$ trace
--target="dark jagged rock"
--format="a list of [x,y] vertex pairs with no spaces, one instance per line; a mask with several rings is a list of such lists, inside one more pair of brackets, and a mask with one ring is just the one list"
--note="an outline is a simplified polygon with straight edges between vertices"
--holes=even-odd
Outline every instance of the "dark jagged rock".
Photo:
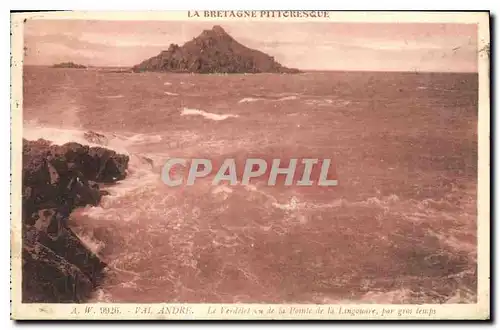
[[291,69],[283,66],[274,60],[274,58],[260,51],[248,48],[239,43],[228,34],[219,26],[215,26],[210,30],[205,30],[197,37],[186,43],[181,47],[172,43],[168,49],[162,52],[158,55],[142,62],[131,69],[136,72],[149,71],[183,72],[206,73],[298,73],[298,69]]
[[22,252],[23,266],[23,302],[44,302],[49,303],[80,302],[85,299],[97,283],[106,264],[95,254],[86,247],[67,224],[68,215],[78,206],[97,205],[106,193],[100,190],[98,182],[113,182],[125,177],[129,157],[104,148],[83,146],[77,143],[68,143],[61,146],[53,145],[48,141],[41,139],[37,141],[23,140],[23,185],[22,208],[23,248]]
[[98,144],[105,146],[109,144],[108,138],[104,135],[93,131],[89,131],[84,133],[84,137],[87,141],[91,143]]
[[50,249],[39,243],[32,244],[25,244],[23,247],[23,277],[22,294],[24,303],[63,303],[80,302],[85,300],[94,287],[94,283],[86,276],[74,265],[70,263]]
[[61,63],[53,65],[53,68],[68,68],[85,69],[86,67],[86,66],[78,64],[76,64],[72,62],[64,62],[62,63]]

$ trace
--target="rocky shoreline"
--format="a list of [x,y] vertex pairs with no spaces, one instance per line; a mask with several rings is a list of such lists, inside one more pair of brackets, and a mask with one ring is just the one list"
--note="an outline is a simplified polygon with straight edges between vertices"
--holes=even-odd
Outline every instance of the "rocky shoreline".
[[91,147],[72,142],[59,146],[45,140],[30,141],[23,139],[22,228],[22,297],[24,303],[58,303],[83,302],[98,284],[106,264],[82,242],[67,224],[68,217],[75,208],[87,205],[98,205],[106,191],[101,190],[100,183],[112,183],[125,178],[129,157],[101,147]]

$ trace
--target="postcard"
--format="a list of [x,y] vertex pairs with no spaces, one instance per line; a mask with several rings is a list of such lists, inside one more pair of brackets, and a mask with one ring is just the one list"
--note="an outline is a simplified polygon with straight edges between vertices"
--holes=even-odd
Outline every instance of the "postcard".
[[490,55],[489,12],[389,12],[271,10],[192,10],[158,12],[11,12],[12,49],[11,78],[12,149],[11,220],[11,315],[12,319],[115,320],[369,320],[490,319]]

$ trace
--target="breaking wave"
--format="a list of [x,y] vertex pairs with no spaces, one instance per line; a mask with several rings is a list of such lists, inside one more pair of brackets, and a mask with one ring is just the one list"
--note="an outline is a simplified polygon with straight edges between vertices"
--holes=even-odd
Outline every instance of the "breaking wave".
[[[30,140],[35,140],[42,139],[50,141],[55,144],[59,144],[60,145],[71,142],[75,142],[84,145],[103,147],[103,145],[90,142],[85,138],[85,133],[88,131],[76,129],[66,129],[47,127],[25,126],[23,129],[23,138]],[[127,145],[130,143],[125,136],[120,136],[116,134],[104,132],[104,134],[108,140],[108,143],[105,147],[120,153],[129,154],[127,150]]]
[[122,98],[125,96],[121,94],[117,94],[119,95],[112,95],[104,96],[100,96],[100,98],[111,99],[115,99]]
[[182,112],[181,113],[182,116],[194,115],[198,115],[210,120],[219,121],[224,120],[230,118],[236,118],[240,116],[236,115],[228,114],[223,114],[223,115],[206,112],[202,110],[197,109],[183,108]]
[[245,98],[244,98],[238,101],[238,103],[249,103],[256,102],[262,100],[262,98],[257,98],[247,97]]
[[298,99],[298,97],[294,95],[290,96],[288,96],[282,97],[276,100],[277,101],[285,101],[294,100]]
[[342,106],[340,107],[346,106],[351,104],[351,101],[347,100],[337,99],[330,99],[326,98],[328,99],[309,99],[304,101],[305,104],[315,106]]

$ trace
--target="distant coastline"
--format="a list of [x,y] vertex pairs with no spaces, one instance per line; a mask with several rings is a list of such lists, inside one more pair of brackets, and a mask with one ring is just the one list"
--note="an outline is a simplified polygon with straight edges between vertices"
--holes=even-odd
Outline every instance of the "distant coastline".
[[74,63],[72,62],[63,62],[61,63],[55,64],[51,67],[56,68],[69,68],[82,69],[86,69],[87,67],[83,65]]

